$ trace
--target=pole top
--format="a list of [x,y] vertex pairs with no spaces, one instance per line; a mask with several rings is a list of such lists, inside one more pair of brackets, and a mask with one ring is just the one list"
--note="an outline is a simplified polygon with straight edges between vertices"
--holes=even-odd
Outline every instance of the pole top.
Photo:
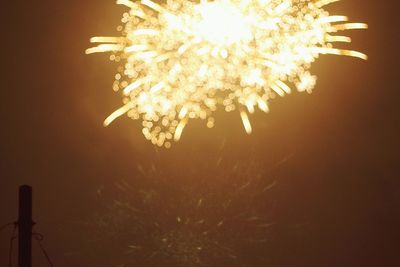
[[28,185],[21,185],[20,187],[19,185],[19,190],[22,191],[32,191],[32,187]]

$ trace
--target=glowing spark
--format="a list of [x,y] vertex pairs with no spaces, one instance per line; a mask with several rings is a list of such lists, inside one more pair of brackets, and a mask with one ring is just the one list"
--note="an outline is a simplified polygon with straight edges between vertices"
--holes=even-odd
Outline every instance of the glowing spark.
[[123,106],[115,111],[105,119],[104,124],[104,126],[107,126],[112,123],[115,119],[121,116],[127,112],[129,111],[131,104],[129,103],[124,106]]
[[181,120],[178,125],[175,132],[174,139],[175,141],[179,141],[180,138],[184,128],[187,122],[187,120]]
[[198,118],[207,120],[207,127],[213,127],[214,123],[213,113],[222,105],[227,113],[238,109],[247,134],[252,131],[248,116],[244,109],[251,113],[255,112],[255,106],[265,112],[269,112],[268,103],[275,95],[283,96],[295,89],[300,92],[312,92],[317,78],[309,73],[310,64],[321,54],[344,55],[367,60],[367,55],[356,51],[334,48],[333,44],[338,42],[347,43],[351,42],[350,37],[333,34],[343,30],[366,29],[367,25],[363,23],[348,23],[348,17],[339,15],[330,15],[323,7],[339,0],[217,0],[210,2],[203,0],[196,2],[184,0],[168,0],[163,5],[149,0],[142,0],[135,2],[127,0],[118,0],[117,4],[123,5],[131,9],[122,16],[121,37],[94,37],[89,40],[97,45],[86,50],[87,54],[103,52],[114,53],[109,59],[124,63],[117,75],[113,90],[122,90],[124,98],[124,106],[113,113],[105,120],[104,125],[108,125],[119,116],[126,114],[133,119],[143,119],[143,135],[154,144],[169,147],[171,139],[178,141],[188,120]]
[[246,112],[245,111],[241,111],[240,113],[243,124],[245,129],[248,134],[251,134],[252,130],[251,125]]

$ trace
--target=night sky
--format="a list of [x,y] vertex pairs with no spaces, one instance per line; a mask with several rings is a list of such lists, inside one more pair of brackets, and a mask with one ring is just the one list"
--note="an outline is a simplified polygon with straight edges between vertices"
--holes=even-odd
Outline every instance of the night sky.
[[[78,0],[62,1],[16,1],[4,2],[1,7],[2,43],[1,100],[0,225],[17,220],[17,186],[24,184],[33,185],[35,229],[46,237],[43,242],[55,266],[130,266],[269,266],[273,267],[300,266],[336,267],[375,266],[400,266],[398,256],[400,235],[399,130],[400,124],[398,106],[399,57],[398,2],[394,0],[382,1],[347,0],[331,5],[328,10],[333,14],[347,15],[352,22],[367,22],[370,29],[349,32],[354,42],[346,47],[369,54],[369,61],[337,56],[321,56],[310,70],[319,77],[312,95],[296,93],[272,101],[270,114],[258,112],[250,117],[254,133],[246,135],[238,113],[216,113],[216,128],[208,129],[202,121],[193,121],[186,127],[181,140],[169,149],[157,149],[142,136],[140,122],[123,117],[104,129],[103,119],[120,105],[120,95],[111,89],[117,65],[108,61],[108,55],[84,55],[92,35],[114,35],[124,8],[111,1]],[[6,266],[11,228],[0,231],[0,266]],[[210,229],[223,220],[224,224],[211,231],[208,239],[199,234],[202,230],[184,220],[205,219],[204,227]],[[34,242],[34,266],[46,266],[45,259]],[[176,234],[172,249],[163,247],[162,237]],[[129,252],[127,246],[134,244],[143,247]],[[221,250],[214,248],[215,241],[228,247]],[[257,224],[265,224],[265,230],[257,229]],[[200,253],[191,249],[202,246]],[[221,208],[231,201],[229,208]],[[146,257],[158,249],[154,256]]]

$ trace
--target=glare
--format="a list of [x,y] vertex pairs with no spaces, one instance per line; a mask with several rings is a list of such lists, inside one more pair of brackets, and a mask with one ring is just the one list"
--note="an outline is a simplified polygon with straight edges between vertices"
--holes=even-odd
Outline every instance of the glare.
[[197,24],[197,33],[204,41],[209,42],[217,46],[223,46],[230,45],[233,43],[237,43],[241,41],[249,41],[252,37],[249,23],[249,19],[242,14],[239,9],[227,1],[221,1],[219,2],[212,2],[201,4],[195,7],[195,11],[201,15],[202,19]]

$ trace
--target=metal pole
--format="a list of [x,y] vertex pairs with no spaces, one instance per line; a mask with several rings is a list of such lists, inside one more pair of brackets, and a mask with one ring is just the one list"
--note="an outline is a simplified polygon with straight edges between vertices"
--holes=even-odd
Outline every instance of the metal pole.
[[31,250],[32,244],[32,228],[33,224],[32,217],[32,187],[27,185],[23,185],[19,187],[19,208],[18,231],[18,248],[19,246],[18,255],[18,267],[32,267],[32,254]]

